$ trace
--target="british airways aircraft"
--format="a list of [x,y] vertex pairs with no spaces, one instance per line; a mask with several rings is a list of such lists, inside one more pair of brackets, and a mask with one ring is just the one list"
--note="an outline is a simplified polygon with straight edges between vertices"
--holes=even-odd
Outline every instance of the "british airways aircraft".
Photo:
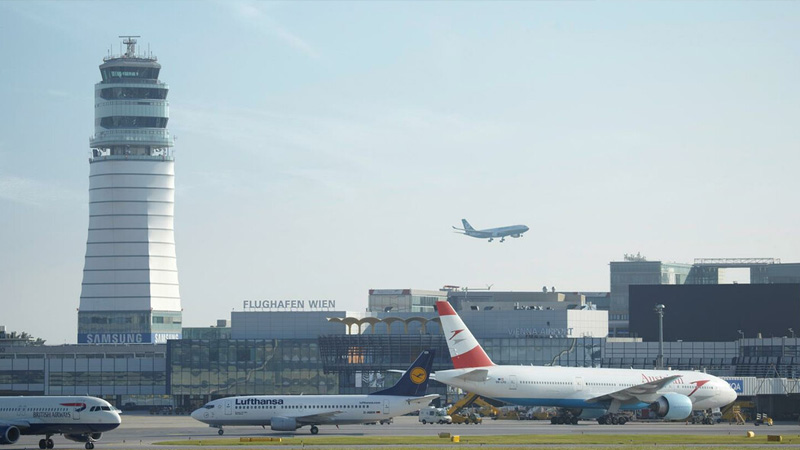
[[332,425],[372,423],[386,420],[421,409],[440,396],[436,394],[425,395],[431,371],[435,351],[431,349],[422,352],[397,383],[392,387],[367,395],[302,395],[230,397],[214,400],[190,414],[193,418],[217,429],[220,436],[224,434],[223,426],[270,426],[273,431],[295,431],[302,426],[310,425],[310,432],[316,435],[319,431],[317,425],[328,424]]
[[736,399],[737,395],[726,381],[705,373],[692,371],[642,370],[628,369],[495,365],[448,302],[439,300],[436,304],[453,364],[454,370],[438,370],[435,375],[437,381],[483,396],[518,405],[561,407],[573,410],[570,420],[575,425],[582,410],[600,410],[599,423],[617,423],[616,413],[622,410],[649,408],[659,417],[670,420],[685,419],[695,410],[704,410],[723,407]]
[[452,227],[458,232],[473,237],[483,239],[488,239],[488,242],[492,242],[496,238],[500,238],[500,242],[504,242],[506,237],[511,236],[509,237],[517,238],[522,237],[522,234],[529,231],[529,227],[522,225],[517,225],[479,230],[473,228],[466,219],[462,219],[463,230],[462,228]]
[[56,434],[63,434],[65,438],[78,442],[84,442],[87,450],[94,449],[94,442],[101,439],[103,432],[112,430],[120,426],[121,420],[117,410],[106,401],[95,397],[79,396],[60,397],[50,396],[21,396],[17,397],[0,397],[0,444],[14,444],[23,435],[45,435],[39,442],[39,449],[54,449],[54,443],[51,437]]

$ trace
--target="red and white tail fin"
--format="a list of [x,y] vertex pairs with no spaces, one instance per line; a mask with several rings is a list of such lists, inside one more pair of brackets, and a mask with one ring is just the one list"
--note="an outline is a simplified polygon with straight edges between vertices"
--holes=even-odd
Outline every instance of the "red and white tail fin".
[[438,301],[436,304],[442,327],[448,347],[453,363],[454,368],[458,369],[465,368],[493,366],[494,364],[454,310],[450,304],[446,301]]

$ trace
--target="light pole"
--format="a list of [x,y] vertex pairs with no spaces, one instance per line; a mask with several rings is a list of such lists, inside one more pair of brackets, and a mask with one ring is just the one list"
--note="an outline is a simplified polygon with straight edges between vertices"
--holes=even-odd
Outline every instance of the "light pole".
[[795,338],[795,333],[793,329],[794,328],[788,328],[788,330],[791,334],[791,338]]
[[654,309],[659,317],[659,351],[656,362],[656,369],[663,369],[663,359],[664,355],[663,348],[663,320],[665,305],[661,304],[657,304]]
[[737,332],[741,335],[741,339],[744,339],[745,337],[745,335],[743,331],[741,330],[737,330]]

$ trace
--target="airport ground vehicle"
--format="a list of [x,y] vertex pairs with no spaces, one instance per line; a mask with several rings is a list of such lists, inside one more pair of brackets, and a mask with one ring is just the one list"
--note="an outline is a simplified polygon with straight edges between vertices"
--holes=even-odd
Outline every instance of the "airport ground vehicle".
[[754,423],[755,426],[764,425],[769,426],[773,426],[773,419],[769,417],[766,413],[757,413],[756,416]]
[[428,407],[420,410],[419,415],[419,422],[426,424],[432,424],[436,423],[441,424],[453,424],[452,416],[448,415],[445,408]]
[[722,420],[732,423],[743,424],[748,420],[750,420],[755,417],[755,403],[751,401],[738,400],[733,403],[722,408],[721,410]]
[[452,424],[481,424],[483,420],[479,414],[472,412],[465,414],[456,414],[452,416]]

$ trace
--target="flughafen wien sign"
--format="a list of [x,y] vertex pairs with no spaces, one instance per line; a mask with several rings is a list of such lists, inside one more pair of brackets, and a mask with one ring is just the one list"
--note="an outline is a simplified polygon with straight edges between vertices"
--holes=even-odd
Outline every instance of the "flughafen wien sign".
[[310,310],[331,310],[336,308],[336,300],[244,300],[242,306],[245,311],[287,311]]

